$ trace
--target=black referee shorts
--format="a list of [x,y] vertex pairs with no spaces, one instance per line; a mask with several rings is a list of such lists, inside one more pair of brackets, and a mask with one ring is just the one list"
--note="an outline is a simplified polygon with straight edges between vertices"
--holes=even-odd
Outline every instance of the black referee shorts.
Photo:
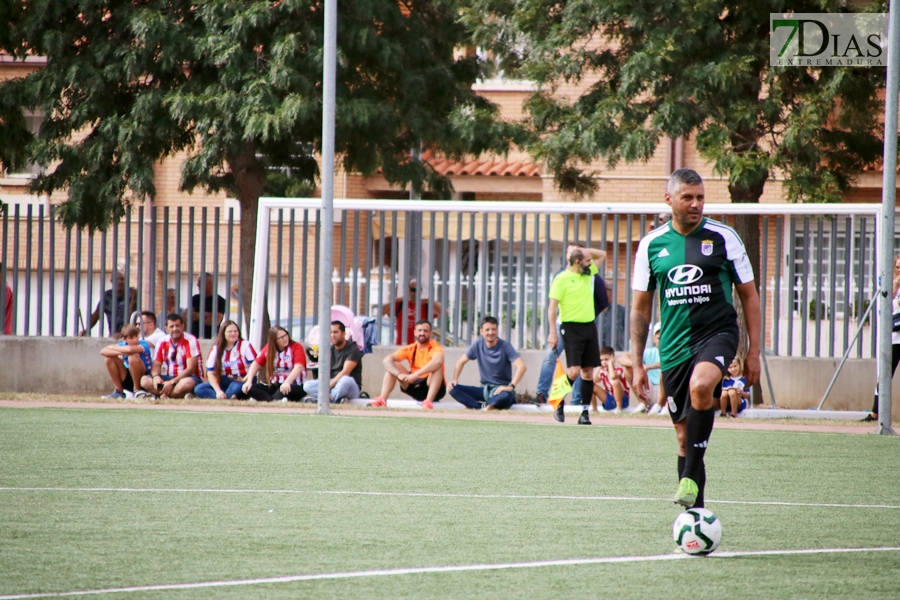
[[560,328],[560,332],[562,336],[565,351],[567,367],[575,366],[583,368],[599,367],[601,365],[599,349],[599,339],[594,321],[586,323],[562,322]]

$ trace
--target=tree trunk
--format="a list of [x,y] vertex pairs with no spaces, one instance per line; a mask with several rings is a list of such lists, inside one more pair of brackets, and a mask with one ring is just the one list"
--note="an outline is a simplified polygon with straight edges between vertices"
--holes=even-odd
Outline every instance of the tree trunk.
[[[248,142],[242,145],[238,152],[228,159],[229,167],[234,177],[235,192],[241,208],[240,246],[239,259],[241,298],[245,322],[249,324],[254,272],[254,259],[257,234],[257,219],[258,203],[264,189],[265,173],[263,167],[256,156],[254,144]],[[263,345],[269,326],[268,312],[264,308],[262,340],[250,340],[258,349]]]
[[[756,213],[752,215],[736,215],[734,228],[743,241],[754,273],[754,282],[758,293],[760,289],[759,281],[761,258],[759,217]],[[764,171],[757,174],[749,185],[729,184],[729,192],[733,203],[751,203],[758,204],[767,178],[767,173]],[[735,293],[735,307],[738,313],[738,321],[740,328],[739,352],[747,348],[749,341],[746,329],[742,306],[739,298]],[[763,403],[762,388],[758,381],[753,387],[752,392],[753,401],[757,404]],[[761,339],[761,352],[765,352],[765,340]]]

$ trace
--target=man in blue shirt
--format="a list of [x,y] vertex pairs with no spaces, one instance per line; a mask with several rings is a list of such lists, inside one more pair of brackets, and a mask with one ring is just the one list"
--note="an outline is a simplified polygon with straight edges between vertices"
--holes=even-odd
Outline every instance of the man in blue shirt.
[[[515,387],[521,380],[526,370],[524,362],[512,345],[498,337],[498,321],[495,317],[485,316],[481,324],[481,337],[473,343],[455,365],[453,376],[448,386],[449,393],[456,401],[471,409],[501,410],[510,408],[516,401]],[[482,387],[459,385],[458,381],[465,364],[471,360],[477,361]],[[515,374],[511,371],[515,365]]]

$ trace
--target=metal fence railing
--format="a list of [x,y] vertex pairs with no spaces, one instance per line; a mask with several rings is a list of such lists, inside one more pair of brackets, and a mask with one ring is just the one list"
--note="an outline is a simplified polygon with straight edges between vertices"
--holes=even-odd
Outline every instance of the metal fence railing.
[[[607,344],[627,348],[631,274],[638,240],[660,222],[665,205],[507,202],[435,202],[335,200],[332,288],[333,303],[349,306],[355,314],[375,317],[381,343],[393,343],[399,317],[391,307],[410,303],[409,280],[416,277],[425,314],[434,315],[436,336],[447,346],[465,346],[475,338],[481,316],[490,314],[499,318],[501,335],[520,349],[541,348],[547,336],[546,298],[552,276],[564,266],[565,247],[572,242],[602,248],[609,254],[604,274],[612,305],[598,325]],[[239,268],[240,217],[233,209],[202,207],[137,207],[103,234],[67,230],[56,221],[53,206],[10,204],[0,219],[0,277],[11,285],[15,335],[73,336],[88,328],[88,335],[107,336],[122,317],[120,307],[166,313],[166,289],[174,290],[176,305],[191,317],[207,310],[203,301],[194,309],[198,275],[210,272],[216,294],[225,300],[225,318],[237,320],[248,336]],[[760,285],[766,346],[773,354],[802,357],[841,357],[861,321],[877,282],[876,247],[878,205],[709,205],[705,213],[732,226],[738,213],[759,213]],[[317,322],[319,295],[319,253],[318,200],[282,200],[267,210],[269,224],[258,231],[267,237],[266,304],[271,322],[289,328],[296,339],[304,339]],[[93,328],[86,327],[97,306],[116,282],[115,272],[122,271],[122,303],[112,302]],[[852,356],[872,358],[876,341],[869,324],[854,345]],[[407,228],[419,224],[422,230],[410,237]],[[0,285],[0,306],[4,306],[6,290]],[[413,249],[408,241],[412,236],[422,242]]]

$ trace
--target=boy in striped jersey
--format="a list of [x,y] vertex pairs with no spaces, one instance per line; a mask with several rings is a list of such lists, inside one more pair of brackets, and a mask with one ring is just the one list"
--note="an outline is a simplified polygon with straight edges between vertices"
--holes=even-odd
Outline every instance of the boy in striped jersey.
[[749,387],[758,380],[760,372],[760,305],[749,260],[742,241],[733,229],[703,216],[705,193],[702,178],[690,168],[673,171],[669,180],[665,198],[672,211],[672,220],[649,233],[641,240],[635,259],[631,321],[633,372],[633,387],[639,395],[648,388],[647,376],[642,357],[648,334],[654,292],[659,288],[661,332],[659,347],[663,386],[679,444],[679,487],[673,501],[686,507],[703,506],[705,481],[704,457],[712,429],[723,377],[738,350],[739,330],[735,310],[732,305],[732,285],[741,299],[749,340],[744,372]]

